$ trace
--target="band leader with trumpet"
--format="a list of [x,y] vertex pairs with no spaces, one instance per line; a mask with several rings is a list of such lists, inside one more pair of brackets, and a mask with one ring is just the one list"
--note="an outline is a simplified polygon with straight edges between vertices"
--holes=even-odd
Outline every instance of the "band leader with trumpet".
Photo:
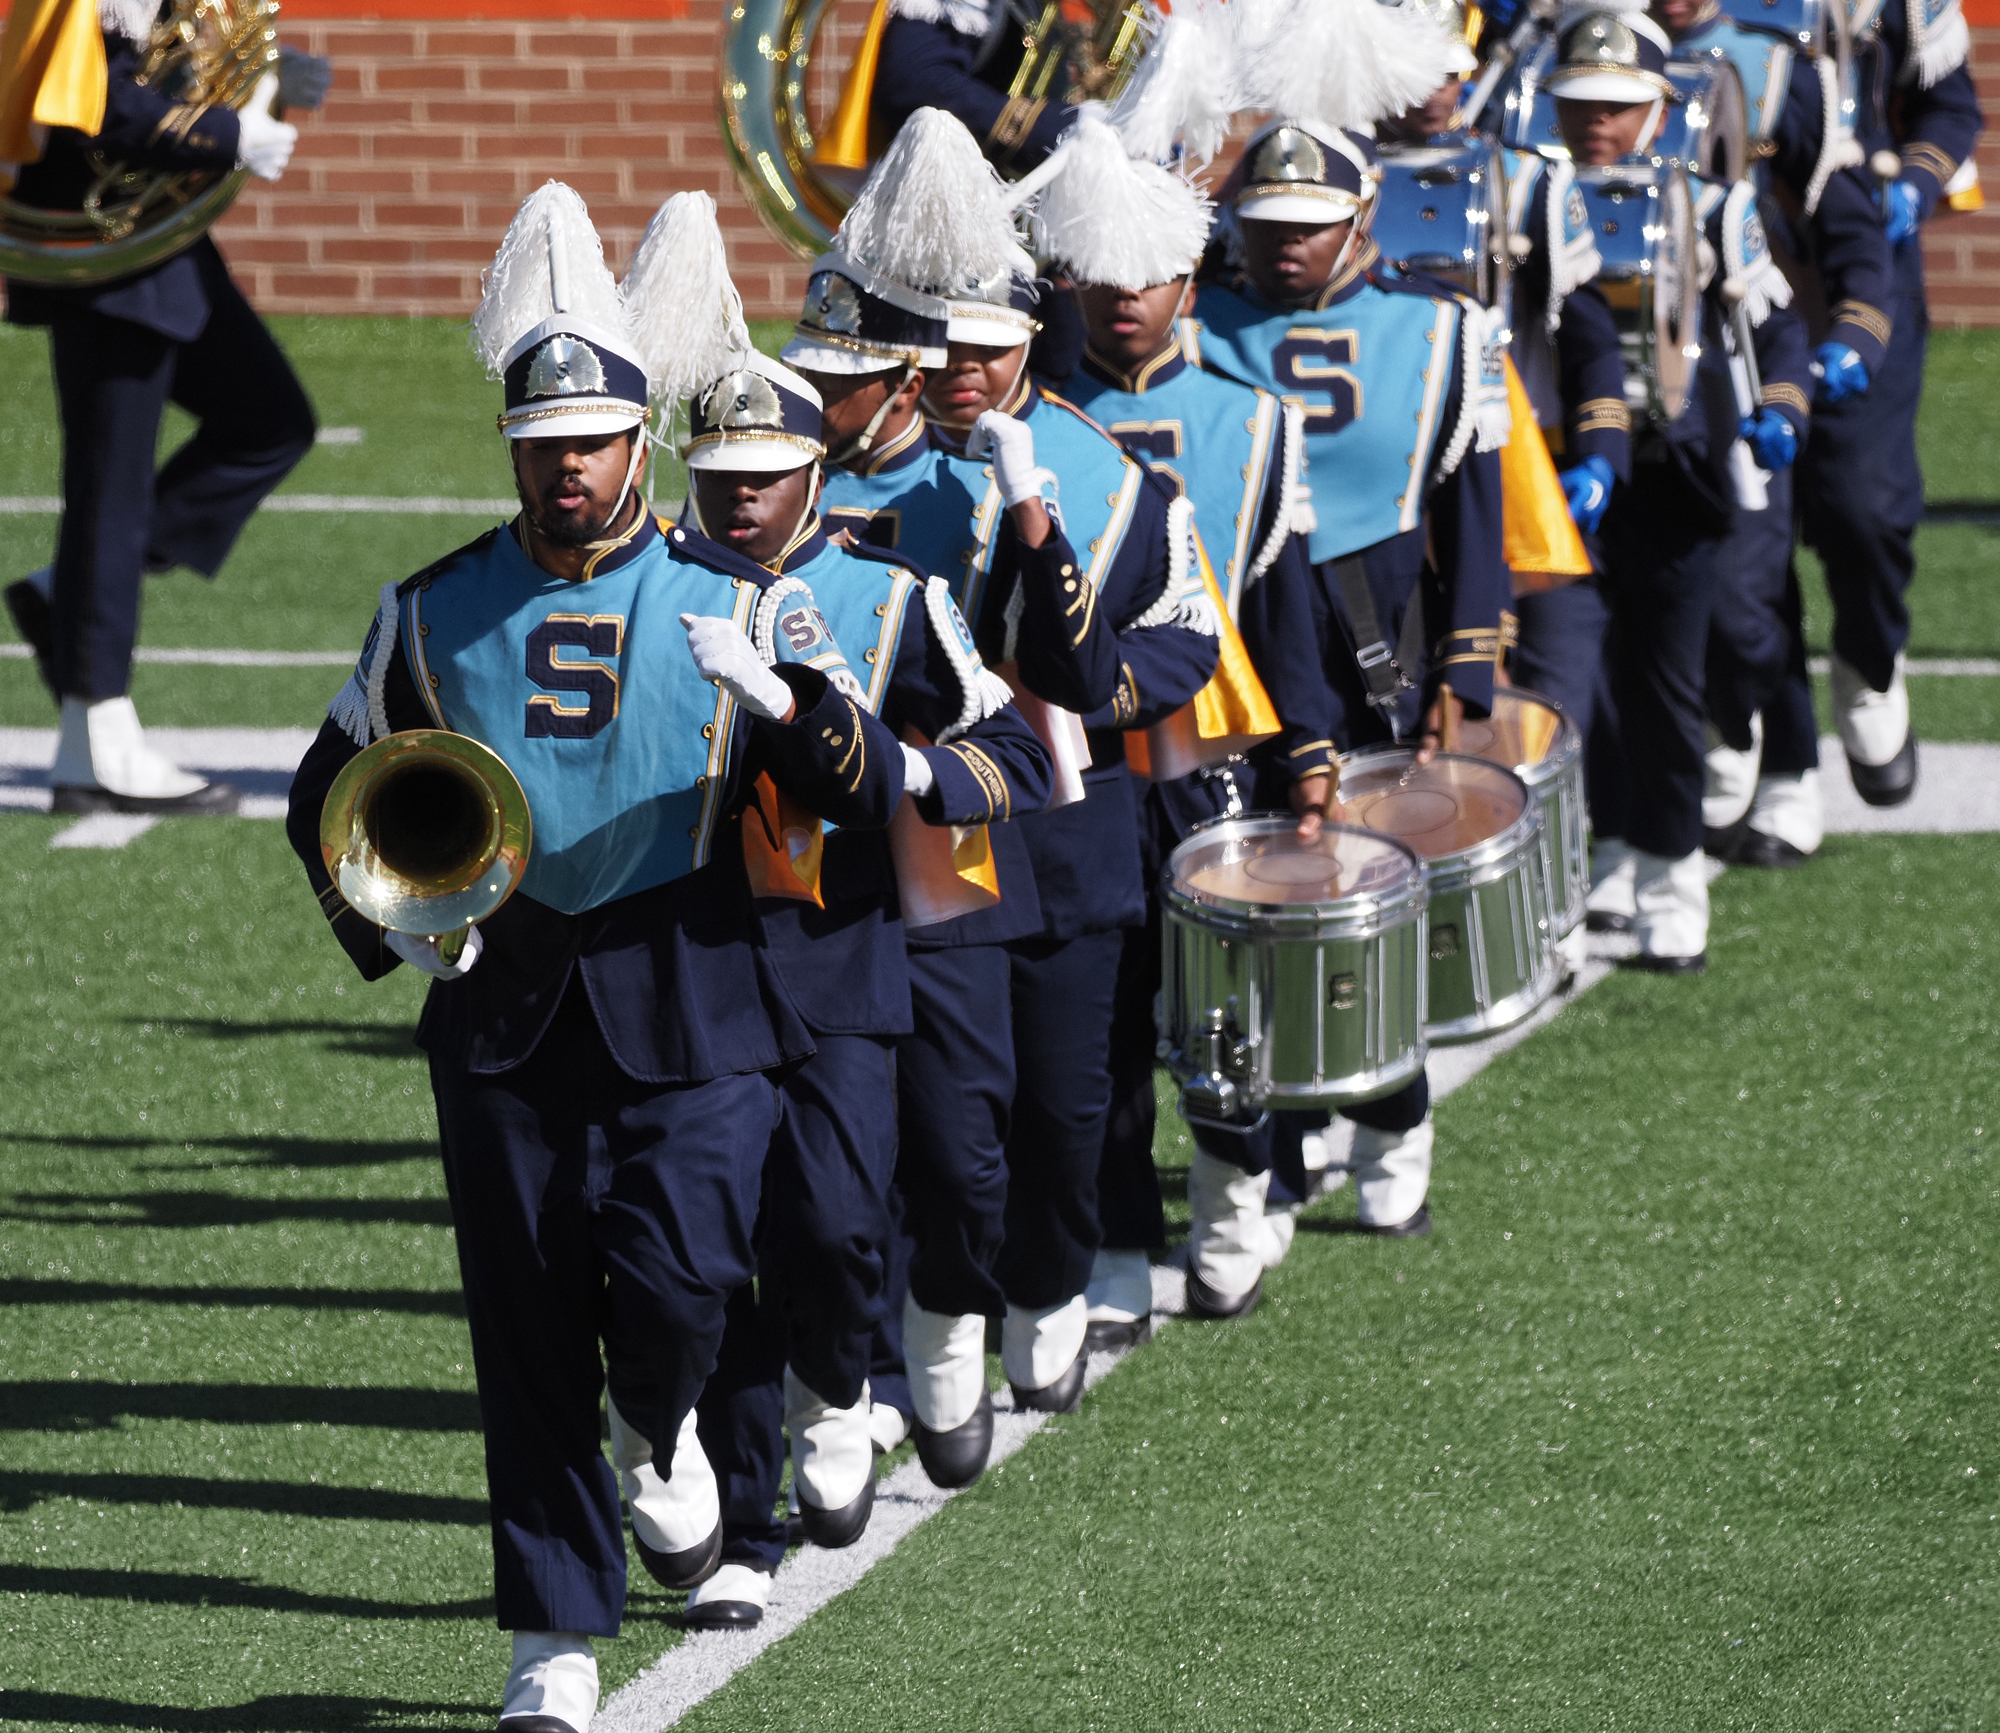
[[[525,202],[488,274],[473,338],[506,391],[501,424],[521,513],[383,595],[369,643],[295,778],[288,831],[339,942],[371,980],[405,961],[436,977],[416,1035],[430,1062],[484,1422],[499,1624],[515,1634],[503,1712],[526,1733],[587,1727],[598,1695],[589,1637],[618,1632],[627,1579],[618,1476],[599,1448],[607,1373],[622,1473],[644,1564],[664,1584],[687,1587],[711,1571],[720,1542],[718,1489],[697,1441],[692,1408],[715,1360],[728,1294],[750,1280],[762,1166],[781,1103],[770,1071],[813,1054],[805,1019],[758,943],[743,817],[761,778],[809,814],[859,829],[886,826],[905,790],[906,759],[893,734],[813,666],[766,667],[746,630],[774,573],[751,558],[655,519],[639,493],[648,398],[667,407],[730,371],[742,318],[726,276],[694,281],[668,236],[673,200],[639,247],[621,299],[580,198],[553,182]],[[428,797],[322,809],[357,754],[395,752],[420,729],[450,730],[496,752],[519,778],[535,831],[518,891],[474,929],[454,958],[419,909],[388,930],[353,904],[369,886],[350,867],[396,842],[413,889],[452,866],[442,802]],[[504,782],[469,832],[506,828]],[[435,816],[392,839],[398,807]]]
[[[0,267],[7,279],[9,323],[48,327],[63,434],[63,511],[54,562],[9,586],[6,604],[62,711],[53,799],[56,812],[231,812],[237,792],[179,769],[146,743],[128,689],[143,577],[181,565],[213,577],[254,510],[312,446],[316,423],[304,390],[201,226],[222,212],[247,174],[275,183],[287,167],[298,134],[273,106],[317,107],[330,76],[326,61],[277,49],[269,0],[242,0],[200,11],[190,1],[96,0],[99,40],[67,30],[75,64],[44,77],[42,96],[66,69],[102,97],[71,102],[72,126],[30,127],[0,139],[12,190],[0,204]],[[195,417],[198,431],[155,474],[160,419],[170,401]],[[48,13],[91,0],[52,0]]]

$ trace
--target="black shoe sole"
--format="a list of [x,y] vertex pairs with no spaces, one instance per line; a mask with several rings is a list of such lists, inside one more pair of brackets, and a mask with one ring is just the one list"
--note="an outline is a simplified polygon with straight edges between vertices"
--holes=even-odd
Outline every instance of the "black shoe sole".
[[1703,827],[1703,852],[1711,858],[1727,862],[1737,859],[1737,852],[1748,832],[1748,814],[1744,818],[1725,828]]
[[681,1622],[684,1628],[699,1630],[708,1629],[749,1629],[761,1623],[765,1609],[753,1603],[728,1601],[716,1601],[683,1611]]
[[1067,1370],[1048,1385],[1036,1388],[1028,1388],[1009,1382],[1017,1410],[1059,1414],[1074,1412],[1079,1406],[1083,1392],[1089,1350],[1087,1341]]
[[1430,1233],[1433,1224],[1427,1203],[1403,1222],[1389,1225],[1378,1225],[1356,1221],[1357,1232],[1381,1238],[1423,1237]]
[[1087,1352],[1122,1352],[1150,1341],[1153,1332],[1152,1319],[1148,1318],[1129,1320],[1100,1320],[1087,1325],[1085,1348]]
[[799,1515],[806,1540],[823,1549],[837,1550],[853,1544],[866,1531],[875,1499],[875,1483],[872,1470],[861,1492],[847,1505],[837,1510],[825,1510],[815,1506],[800,1493]]
[[1633,929],[1634,917],[1617,913],[1591,911],[1586,913],[1585,926],[1587,931],[1595,933],[1627,933]]
[[536,1714],[504,1717],[498,1723],[499,1733],[579,1733],[570,1724],[552,1716]]
[[163,799],[123,796],[102,789],[60,785],[52,790],[52,810],[54,814],[81,816],[108,813],[142,816],[233,816],[239,811],[241,795],[233,785],[215,781],[185,796]]
[[1867,766],[1856,763],[1850,755],[1847,760],[1851,779],[1856,792],[1865,803],[1879,807],[1893,807],[1906,803],[1914,792],[1917,779],[1917,743],[1913,730],[1895,757],[1887,765]]
[[990,1457],[993,1436],[994,1414],[990,1393],[983,1391],[974,1414],[965,1423],[947,1432],[933,1432],[913,1417],[911,1435],[918,1458],[932,1484],[942,1490],[955,1490],[972,1484],[981,1476]]
[[1793,869],[1807,864],[1811,856],[1778,837],[1752,830],[1747,832],[1737,845],[1736,851],[1730,858],[1734,864],[1763,869]]
[[52,696],[59,699],[53,669],[53,623],[49,601],[35,586],[24,579],[6,587],[3,597],[6,609],[20,637],[33,652],[39,675]]
[[1262,1296],[1262,1278],[1261,1273],[1251,1289],[1241,1296],[1227,1296],[1214,1289],[1190,1269],[1186,1280],[1187,1311],[1194,1316],[1215,1321],[1228,1321],[1246,1316],[1256,1308]]
[[1706,952],[1690,956],[1655,956],[1640,954],[1622,959],[1618,966],[1636,971],[1667,976],[1699,975],[1707,970]]
[[723,1527],[720,1520],[708,1539],[694,1547],[671,1553],[655,1550],[633,1533],[634,1545],[643,1566],[659,1585],[670,1590],[691,1589],[712,1575],[719,1564],[723,1541]]

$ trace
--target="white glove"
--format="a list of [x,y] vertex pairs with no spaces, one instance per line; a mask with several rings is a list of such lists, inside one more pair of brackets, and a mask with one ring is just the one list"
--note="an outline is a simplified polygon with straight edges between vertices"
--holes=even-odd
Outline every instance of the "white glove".
[[927,758],[920,750],[905,744],[901,748],[905,764],[905,792],[914,798],[921,798],[935,786],[935,776]]
[[979,415],[968,438],[965,453],[974,459],[989,455],[1005,506],[1012,507],[1040,497],[1042,483],[1056,480],[1050,471],[1036,466],[1033,433],[1025,422],[991,409]]
[[790,688],[763,663],[749,637],[729,619],[683,613],[679,619],[688,632],[688,647],[701,676],[720,685],[754,715],[776,721],[785,719],[795,704]]
[[440,958],[437,939],[384,929],[384,940],[388,948],[406,963],[439,980],[455,980],[467,974],[477,961],[483,949],[483,938],[479,928],[474,926],[468,931],[463,949],[455,961],[448,964]]
[[274,119],[270,111],[278,91],[278,74],[271,72],[264,75],[248,103],[240,110],[237,166],[266,181],[274,182],[280,179],[290,159],[298,136],[296,127]]

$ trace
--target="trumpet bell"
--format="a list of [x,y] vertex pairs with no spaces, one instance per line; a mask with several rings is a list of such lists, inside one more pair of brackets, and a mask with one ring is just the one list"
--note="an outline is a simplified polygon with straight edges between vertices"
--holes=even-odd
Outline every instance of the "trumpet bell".
[[517,888],[525,872],[532,844],[532,821],[524,790],[502,759],[476,740],[445,730],[412,730],[387,736],[357,754],[337,777],[321,809],[320,842],[327,870],[347,903],[365,918],[391,930],[413,935],[436,936],[458,933],[495,912]]

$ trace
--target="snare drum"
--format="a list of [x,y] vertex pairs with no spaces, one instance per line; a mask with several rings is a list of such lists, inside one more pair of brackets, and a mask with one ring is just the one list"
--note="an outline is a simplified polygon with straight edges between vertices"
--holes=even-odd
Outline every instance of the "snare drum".
[[1665,71],[1682,100],[1666,104],[1648,152],[1654,159],[1679,162],[1696,173],[1731,184],[1745,176],[1749,161],[1748,113],[1743,82],[1735,66],[1726,59],[1704,57],[1698,60],[1670,60]]
[[1458,754],[1441,754],[1422,767],[1410,747],[1368,749],[1342,760],[1339,798],[1349,821],[1403,841],[1423,856],[1429,893],[1427,1037],[1434,1042],[1470,1040],[1504,1030],[1530,1015],[1553,991],[1559,975],[1550,916],[1549,865],[1539,806],[1520,777],[1496,764]]
[[1381,184],[1369,233],[1385,258],[1402,267],[1443,277],[1488,307],[1502,304],[1509,275],[1505,238],[1505,180],[1496,148],[1489,139],[1474,137],[1448,145],[1384,148],[1380,155]]
[[1626,395],[1632,411],[1663,424],[1673,421],[1686,408],[1700,354],[1700,280],[1693,205],[1686,174],[1680,164],[1625,163],[1576,169],[1576,184],[1583,197],[1602,264],[1596,280],[1613,312],[1626,365]]
[[1494,689],[1492,715],[1485,721],[1463,720],[1458,735],[1460,751],[1512,769],[1534,794],[1541,811],[1550,867],[1550,901],[1553,935],[1559,939],[1571,932],[1583,918],[1588,890],[1588,868],[1582,738],[1577,728],[1554,703],[1517,686]]
[[1182,1110],[1191,1119],[1246,1125],[1270,1107],[1335,1107],[1391,1094],[1421,1073],[1425,1058],[1425,873],[1416,852],[1400,841],[1346,825],[1327,825],[1311,842],[1299,839],[1293,818],[1267,814],[1214,820],[1176,847],[1163,874],[1164,955],[1161,1023],[1170,1067],[1183,1081]]

